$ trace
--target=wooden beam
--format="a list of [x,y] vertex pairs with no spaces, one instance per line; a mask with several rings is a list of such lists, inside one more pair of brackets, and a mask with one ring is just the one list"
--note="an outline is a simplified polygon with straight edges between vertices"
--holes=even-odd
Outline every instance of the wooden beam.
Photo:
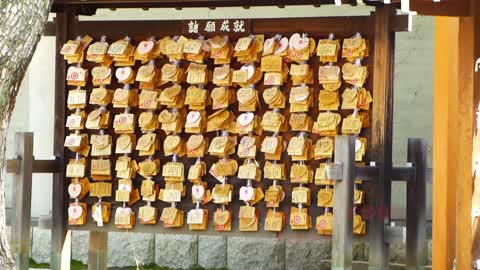
[[456,195],[457,152],[459,139],[457,132],[457,114],[459,85],[458,84],[458,30],[459,18],[435,17],[435,24],[434,80],[433,147],[433,211],[433,230],[432,234],[433,244],[432,269],[445,270],[452,270],[455,254],[453,246],[455,242],[455,235]]
[[[66,94],[66,85],[65,81],[66,69],[66,62],[60,54],[58,53],[63,45],[67,40],[73,18],[72,14],[68,9],[63,13],[56,13],[56,42],[55,89],[55,99],[54,138],[54,155],[60,160],[60,164],[66,164],[63,143],[65,136],[65,130],[66,110],[65,106]],[[70,260],[71,248],[70,241],[65,241],[67,236],[67,214],[66,203],[68,199],[66,189],[65,168],[61,168],[59,172],[54,174],[52,192],[52,224],[54,224],[52,229],[51,262],[50,266],[52,270],[70,270]]]
[[[462,139],[459,145],[459,179],[457,203],[458,207],[457,212],[457,261],[458,269],[464,269],[461,267],[472,267],[474,262],[480,259],[480,211],[480,171],[476,171],[480,166],[480,136],[479,132],[480,114],[480,74],[479,70],[480,56],[480,3],[476,0],[471,0],[470,5],[470,17],[460,18],[460,27],[459,42],[462,46],[459,57],[459,63],[461,64],[459,68],[459,82],[461,91],[459,91],[459,108],[458,112],[461,118],[458,125],[459,135]],[[471,218],[474,212],[475,217]]]
[[433,0],[410,0],[410,10],[415,11],[420,15],[443,16],[468,16],[469,12],[469,0],[442,0],[438,2],[434,2]]
[[476,196],[480,196],[480,180],[474,178],[477,173],[476,168],[480,162],[479,154],[480,148],[478,134],[477,117],[476,113],[479,111],[480,91],[480,73],[475,71],[475,64],[480,55],[480,5],[477,0],[472,0],[470,8],[470,16],[460,18],[459,27],[459,42],[460,46],[459,55],[459,82],[458,103],[458,112],[459,117],[458,126],[458,138],[462,138],[459,142],[458,152],[457,197],[457,243],[456,247],[457,269],[470,269],[473,265],[473,260],[479,259],[478,248],[473,246],[473,238],[477,238],[479,234],[472,235],[472,231],[479,231],[478,227],[472,230],[472,208],[479,212],[480,206],[475,202],[478,202],[474,195],[473,200],[476,204],[473,208],[472,204],[473,188],[475,184]]
[[29,268],[29,260],[31,245],[31,204],[32,184],[33,162],[33,133],[30,132],[26,133],[16,133],[16,155],[21,157],[20,168],[18,172],[14,177],[13,194],[15,194],[13,201],[13,205],[14,215],[12,219],[12,235],[11,244],[13,253],[15,257],[16,269],[25,270]]
[[335,163],[342,164],[342,179],[335,181],[334,203],[335,207],[333,221],[332,250],[332,270],[348,270],[352,269],[353,248],[353,221],[352,210],[354,206],[353,199],[355,175],[355,162],[354,158],[355,154],[355,140],[354,136],[337,136],[335,140]]
[[55,36],[56,34],[56,23],[53,21],[49,21],[45,23],[45,25],[44,29],[42,33],[42,36]]
[[[343,4],[356,5],[357,1],[355,0],[185,0],[183,1],[173,0],[92,0],[53,0],[52,12],[61,12],[67,7],[72,7],[81,12],[83,9],[89,13],[93,10],[99,8],[174,8],[197,7],[239,7],[262,6],[272,6],[303,5],[318,5],[335,4],[339,3]],[[365,4],[375,6],[384,5],[383,1],[365,1]],[[390,2],[398,7],[400,1],[394,0]]]
[[409,181],[407,184],[407,216],[406,225],[407,229],[406,240],[406,269],[412,270],[423,269],[427,263],[426,221],[426,200],[427,192],[426,187],[427,179],[427,142],[423,139],[408,139],[408,161],[413,163],[415,166],[415,176],[414,181]]
[[[375,26],[374,24],[375,37],[373,83],[373,98],[374,102],[372,112],[378,118],[372,124],[371,160],[376,162],[380,169],[379,177],[380,181],[372,186],[371,194],[375,194],[375,197],[372,196],[370,201],[374,210],[390,208],[392,153],[393,94],[393,70],[395,33],[390,31],[391,19],[393,14],[395,14],[395,9],[391,7],[382,7],[375,10]],[[367,230],[369,238],[369,270],[379,270],[388,269],[388,258],[389,246],[385,241],[384,228],[385,224],[389,224],[390,216],[385,217],[376,215],[369,221]]]
[[107,269],[108,257],[108,232],[97,232],[91,231],[89,234],[89,239],[88,262],[88,270],[102,270]]

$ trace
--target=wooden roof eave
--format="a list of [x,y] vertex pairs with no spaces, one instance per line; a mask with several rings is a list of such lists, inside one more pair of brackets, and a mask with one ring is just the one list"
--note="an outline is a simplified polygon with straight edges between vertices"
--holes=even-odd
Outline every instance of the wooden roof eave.
[[111,9],[124,8],[140,8],[144,9],[153,8],[177,8],[200,7],[210,8],[223,7],[239,7],[262,6],[275,6],[282,7],[292,5],[312,5],[317,7],[323,5],[343,4],[355,6],[360,2],[366,5],[375,6],[383,5],[389,2],[397,8],[400,8],[400,0],[340,0],[185,0],[181,1],[173,0],[100,0],[54,0],[52,6],[52,12],[62,12],[66,8],[70,8],[76,15],[94,15],[97,8],[107,8]]

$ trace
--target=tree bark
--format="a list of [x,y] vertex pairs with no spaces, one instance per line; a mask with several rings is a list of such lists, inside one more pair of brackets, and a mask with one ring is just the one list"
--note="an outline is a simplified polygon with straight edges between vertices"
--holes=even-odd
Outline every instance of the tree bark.
[[[0,170],[3,172],[5,162],[5,147],[7,130],[15,104],[20,85],[27,69],[42,33],[46,21],[47,21],[50,8],[50,0],[1,0],[0,3]],[[0,175],[0,269],[13,269],[14,265],[14,259],[11,253],[6,235],[5,226],[5,201],[4,178],[2,172]]]

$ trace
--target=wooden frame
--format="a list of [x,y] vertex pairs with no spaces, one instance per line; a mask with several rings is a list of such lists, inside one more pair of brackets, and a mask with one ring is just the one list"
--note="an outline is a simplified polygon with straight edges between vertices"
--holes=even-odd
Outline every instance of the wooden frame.
[[[52,12],[63,12],[65,8],[73,8],[76,14],[90,15],[95,13],[97,8],[108,8],[112,9],[121,8],[141,8],[145,9],[152,8],[174,8],[178,9],[192,7],[204,7],[214,9],[217,7],[241,7],[248,8],[252,6],[277,6],[280,8],[290,5],[311,5],[317,7],[324,5],[333,4],[338,5],[347,4],[355,6],[358,4],[358,0],[239,0],[188,0],[184,1],[166,0],[139,0],[135,1],[127,0],[90,0],[86,1],[80,0],[53,0]],[[378,1],[374,0],[361,0],[360,3],[373,6],[382,6],[387,5],[398,8],[400,5],[401,0],[393,0],[389,1],[385,0]]]
[[[348,180],[352,178],[353,174],[366,180],[374,180],[366,186],[368,190],[378,192],[378,199],[372,202],[376,207],[390,206],[390,183],[392,178],[410,181],[415,174],[415,168],[392,168],[391,159],[391,135],[393,104],[393,63],[394,31],[407,31],[408,23],[406,16],[396,16],[390,7],[380,7],[370,16],[359,17],[301,18],[274,20],[268,19],[253,19],[251,32],[273,35],[278,32],[287,33],[298,31],[326,35],[331,32],[344,37],[360,32],[370,39],[374,48],[373,59],[366,61],[367,65],[373,62],[373,80],[369,79],[374,90],[374,98],[372,135],[372,155],[369,159],[376,161],[377,166],[369,167],[356,167],[347,161]],[[65,82],[66,64],[61,56],[57,54],[56,67],[55,113],[55,128],[54,151],[61,164],[55,171],[53,193],[53,222],[56,226],[52,233],[52,269],[66,269],[69,258],[69,243],[71,235],[68,230],[75,229],[90,229],[90,244],[89,260],[97,262],[91,269],[103,269],[106,260],[102,251],[106,246],[107,237],[106,233],[113,226],[107,226],[100,229],[92,224],[82,227],[67,226],[66,209],[68,199],[66,193],[65,166],[68,155],[63,146],[63,140],[66,133],[64,126],[66,115],[65,103],[67,88]],[[78,6],[79,2],[72,0],[64,0],[54,2],[54,8],[58,11],[56,20],[57,52],[66,40],[80,34],[89,34],[96,38],[105,33],[117,38],[126,33],[132,33],[134,40],[147,34],[163,35],[176,34],[181,31],[181,21],[152,21],[106,22],[79,21],[75,19],[75,14],[88,13],[103,5],[113,5],[107,7],[123,7],[121,2],[132,8],[131,1],[89,1],[86,5]],[[384,228],[389,222],[389,217],[382,217],[371,222],[368,229],[380,233],[371,233],[369,238],[370,246],[370,269],[386,269],[388,265],[388,255],[385,246],[392,238],[392,230]],[[351,249],[345,248],[345,244],[351,239],[351,230],[344,229],[334,241],[335,256],[332,261],[337,269],[349,269],[351,265]],[[419,245],[424,239],[424,234],[418,233],[418,229],[422,227],[422,211],[418,215],[411,206],[413,219],[408,227],[416,231],[416,237],[407,239],[407,245],[415,249],[410,254],[417,254]],[[134,231],[151,232],[167,232],[158,225],[154,228],[138,225]],[[412,184],[411,192],[422,192],[421,180],[427,173],[417,176],[416,184]],[[137,1],[135,7],[154,3],[163,7],[166,1]],[[348,205],[344,203],[337,207],[340,212],[347,214]],[[419,265],[421,255],[417,256],[408,263],[412,265]],[[202,1],[182,1],[187,5],[194,2],[199,5]],[[347,192],[351,181],[342,183]],[[353,149],[351,142],[344,142],[347,148]],[[309,237],[315,232],[313,230],[302,237]],[[346,162],[350,157],[338,154],[340,158],[344,157]],[[268,1],[255,1],[259,4],[267,4]],[[173,232],[176,233],[190,233],[186,230]],[[289,236],[288,230],[280,235]],[[299,4],[304,1],[292,1]],[[343,246],[338,244],[345,241]],[[294,234],[298,237],[303,234]],[[217,1],[225,3],[230,1]],[[285,0],[285,4],[291,3]]]

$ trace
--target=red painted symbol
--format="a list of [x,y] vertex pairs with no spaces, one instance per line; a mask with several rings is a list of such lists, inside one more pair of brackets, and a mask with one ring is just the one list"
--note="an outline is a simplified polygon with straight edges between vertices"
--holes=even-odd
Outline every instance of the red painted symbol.
[[151,101],[150,100],[146,100],[144,103],[145,108],[146,107],[149,107],[151,105]]
[[320,228],[326,228],[327,226],[327,222],[325,220],[321,220],[319,224]]
[[76,81],[74,80],[78,79],[78,73],[74,72],[73,72],[70,77],[72,81]]
[[69,138],[68,142],[67,140],[67,145],[74,145],[75,141],[75,139],[73,138]]
[[300,222],[300,218],[301,220],[300,216],[295,216],[293,221],[295,225],[296,224],[299,224]]
[[126,120],[126,117],[123,116],[119,118],[119,123],[123,123],[122,124],[126,122],[127,118]]
[[270,76],[267,78],[267,82],[269,83],[273,83],[275,78],[273,77],[275,76]]

